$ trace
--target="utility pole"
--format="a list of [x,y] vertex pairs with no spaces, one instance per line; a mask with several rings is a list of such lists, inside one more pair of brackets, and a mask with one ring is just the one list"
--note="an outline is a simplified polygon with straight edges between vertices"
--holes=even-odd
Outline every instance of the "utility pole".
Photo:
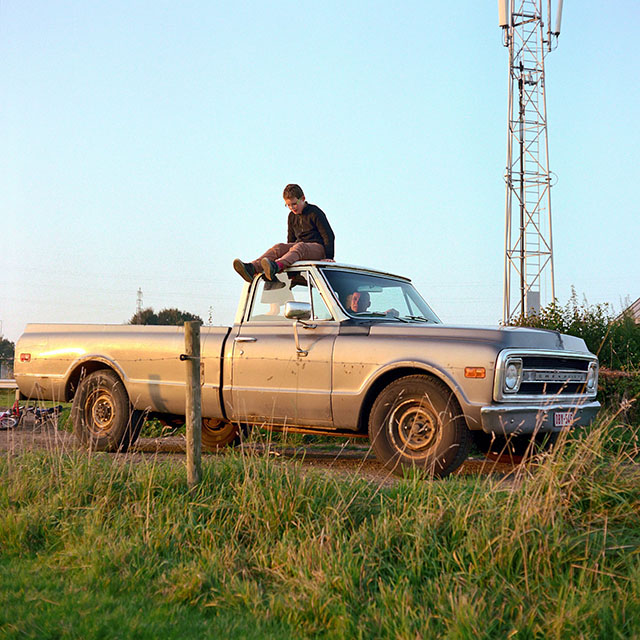
[[136,312],[138,315],[142,311],[143,303],[143,293],[141,288],[139,288],[137,292],[137,297]]
[[546,54],[555,48],[560,31],[563,0],[558,0],[555,27],[551,29],[551,0],[546,0],[546,32],[543,17],[543,0],[499,0],[499,23],[503,30],[504,44],[509,50],[509,107],[507,161],[505,174],[506,190],[506,205],[503,321],[506,325],[516,315],[540,312],[542,293],[550,294],[551,302],[555,299],[551,213],[551,174],[549,167],[544,61]]

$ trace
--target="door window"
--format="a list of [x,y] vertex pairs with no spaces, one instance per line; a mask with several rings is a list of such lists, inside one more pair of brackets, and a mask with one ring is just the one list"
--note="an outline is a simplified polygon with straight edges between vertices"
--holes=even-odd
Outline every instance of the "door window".
[[289,284],[288,279],[285,274],[278,274],[276,280],[272,281],[268,281],[264,277],[260,277],[255,288],[252,305],[248,321],[255,322],[284,321],[284,305],[289,301],[295,299],[293,292],[289,288]]
[[262,277],[258,280],[254,293],[251,309],[248,320],[250,322],[260,322],[289,321],[284,317],[286,301],[309,302],[312,306],[312,318],[317,321],[333,319],[330,311],[319,292],[309,273],[300,271],[277,274],[275,281],[269,281]]

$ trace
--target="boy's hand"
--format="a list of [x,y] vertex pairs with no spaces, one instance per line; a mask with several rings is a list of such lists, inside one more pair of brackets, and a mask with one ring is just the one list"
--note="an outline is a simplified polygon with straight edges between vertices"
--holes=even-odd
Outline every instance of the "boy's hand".
[[320,260],[323,262],[330,262],[335,263],[335,260],[333,259],[325,259],[327,258]]

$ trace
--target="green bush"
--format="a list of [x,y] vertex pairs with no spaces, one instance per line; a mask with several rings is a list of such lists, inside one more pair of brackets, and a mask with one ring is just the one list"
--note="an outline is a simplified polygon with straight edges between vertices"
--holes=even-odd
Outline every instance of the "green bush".
[[563,333],[583,338],[589,350],[598,355],[601,366],[614,370],[631,371],[640,371],[640,325],[636,324],[631,316],[626,313],[616,318],[609,304],[589,305],[585,298],[583,304],[579,304],[576,290],[572,288],[572,295],[565,306],[561,306],[557,300],[540,310],[538,314],[520,315],[509,323],[514,326],[523,326],[556,330]]
[[618,414],[620,420],[630,424],[640,424],[640,372],[632,373],[617,371],[610,371],[605,369],[600,371],[599,384],[599,399],[606,408]]

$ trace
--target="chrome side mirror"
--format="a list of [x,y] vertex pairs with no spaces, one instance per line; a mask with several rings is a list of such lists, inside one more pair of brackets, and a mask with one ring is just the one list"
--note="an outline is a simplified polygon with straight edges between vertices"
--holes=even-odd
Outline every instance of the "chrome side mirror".
[[299,341],[298,326],[299,322],[309,320],[311,317],[311,305],[306,302],[289,301],[285,305],[285,317],[293,320],[294,335],[296,350],[299,356],[303,357],[308,355],[308,351],[300,348]]
[[288,301],[285,305],[285,317],[294,320],[309,320],[311,317],[311,305],[306,302]]

